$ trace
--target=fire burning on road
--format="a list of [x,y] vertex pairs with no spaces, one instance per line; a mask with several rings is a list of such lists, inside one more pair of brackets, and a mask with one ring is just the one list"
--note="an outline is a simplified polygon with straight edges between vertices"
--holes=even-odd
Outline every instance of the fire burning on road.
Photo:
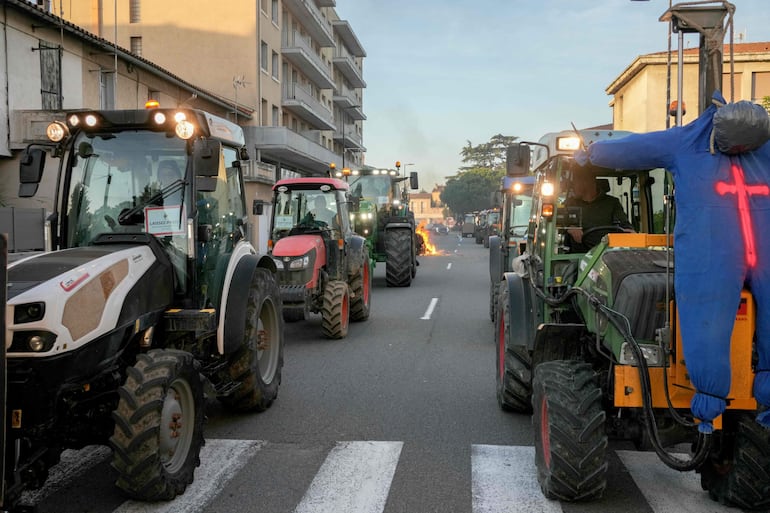
[[444,252],[436,249],[435,245],[431,242],[430,237],[430,233],[425,227],[426,222],[422,221],[415,229],[416,233],[422,237],[424,244],[425,252],[424,250],[424,255],[440,255]]

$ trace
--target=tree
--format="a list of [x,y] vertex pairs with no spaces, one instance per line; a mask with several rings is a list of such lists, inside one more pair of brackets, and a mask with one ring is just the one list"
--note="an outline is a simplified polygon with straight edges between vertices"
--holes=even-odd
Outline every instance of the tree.
[[503,174],[503,170],[493,170],[482,168],[474,168],[461,173],[447,181],[445,188],[441,195],[441,201],[457,216],[464,213],[485,209],[491,207],[491,193],[500,187],[500,182]]
[[519,137],[496,134],[487,142],[474,146],[469,139],[466,146],[460,151],[462,161],[469,165],[462,168],[457,175],[448,179],[446,186],[441,195],[441,201],[458,216],[464,213],[485,209],[491,207],[491,193],[499,188],[501,179],[505,171],[505,163],[507,148],[516,141]]
[[496,134],[487,142],[474,146],[469,139],[466,146],[461,150],[460,154],[463,162],[469,164],[464,170],[477,168],[496,169],[503,169],[505,165],[506,152],[508,147],[519,138],[516,136],[505,136],[501,134]]

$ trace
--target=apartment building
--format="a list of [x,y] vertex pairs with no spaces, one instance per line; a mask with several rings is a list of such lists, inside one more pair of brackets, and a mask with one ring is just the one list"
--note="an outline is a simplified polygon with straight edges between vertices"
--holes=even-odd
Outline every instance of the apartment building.
[[[223,117],[232,114],[232,105],[217,95],[181,78],[165,69],[83,29],[37,6],[37,2],[24,0],[3,0],[0,5],[0,64],[0,172],[5,177],[0,183],[0,203],[6,206],[52,209],[56,182],[55,161],[46,170],[38,193],[34,198],[18,199],[19,154],[29,143],[46,142],[45,127],[54,119],[63,120],[65,111],[84,109],[143,109],[148,98],[153,98],[168,106],[186,105],[194,98],[197,107]],[[253,115],[250,110],[243,108],[238,111],[245,119]],[[262,180],[266,182],[273,176],[265,176]]]
[[253,113],[251,117],[236,117],[238,110],[234,108],[231,117],[244,128],[249,149],[263,168],[273,170],[276,177],[325,174],[333,161],[337,167],[360,167],[364,161],[363,122],[366,118],[363,108],[363,63],[366,53],[350,24],[335,13],[336,0],[229,0],[223,3],[204,0],[80,0],[65,2],[61,15],[66,19],[149,60]]
[[[666,51],[638,56],[604,91],[612,97],[610,104],[613,114],[614,129],[644,132],[666,129],[668,116],[667,95],[668,57]],[[731,55],[729,45],[724,45],[722,93],[729,102],[732,95],[734,101],[745,100],[760,103],[764,97],[770,96],[770,42],[734,43],[732,54],[733,72],[731,77]],[[683,51],[683,99],[686,112],[683,118],[683,125],[693,121],[698,115],[699,48],[690,48]],[[677,54],[673,52],[671,66],[671,100],[677,100]],[[676,121],[670,117],[668,124],[673,127]]]

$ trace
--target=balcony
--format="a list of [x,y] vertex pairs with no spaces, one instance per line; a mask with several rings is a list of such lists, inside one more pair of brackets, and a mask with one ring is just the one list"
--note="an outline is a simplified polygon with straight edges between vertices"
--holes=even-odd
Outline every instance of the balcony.
[[321,89],[330,89],[334,87],[331,69],[312,48],[311,42],[304,38],[296,31],[285,32],[282,38],[282,56],[299,69],[314,83]]
[[333,97],[333,101],[340,109],[350,109],[361,104],[361,99],[354,91],[342,84],[338,84],[334,91]]
[[336,0],[315,0],[317,6],[320,7],[336,7]]
[[285,127],[267,127],[245,126],[244,132],[248,146],[257,146],[262,161],[272,163],[282,170],[292,170],[304,175],[324,176],[329,168],[329,163],[337,161],[338,157],[335,153],[319,144],[315,140],[292,131]]
[[344,138],[342,129],[335,130],[333,137],[335,141],[338,141],[348,150],[366,151],[366,149],[363,145],[362,137],[355,132],[355,125],[350,124],[346,124],[344,128]]
[[363,47],[354,32],[348,21],[344,20],[334,20],[332,24],[334,30],[340,37],[350,53],[356,57],[366,57],[366,53]]
[[321,13],[315,2],[311,0],[283,0],[283,5],[287,7],[316,42],[322,47],[331,47],[335,46],[333,34],[332,25]]
[[336,128],[334,123],[333,116],[329,109],[325,106],[310,93],[297,83],[285,84],[283,90],[282,107],[308,122],[310,124],[320,130],[333,130]]
[[258,182],[268,184],[274,184],[276,175],[276,167],[277,166],[253,160],[249,160],[241,163],[244,180],[250,182]]
[[353,56],[343,47],[338,46],[335,50],[335,54],[332,61],[334,65],[347,79],[354,88],[365,88],[366,84],[362,76],[362,70],[356,62],[355,57]]

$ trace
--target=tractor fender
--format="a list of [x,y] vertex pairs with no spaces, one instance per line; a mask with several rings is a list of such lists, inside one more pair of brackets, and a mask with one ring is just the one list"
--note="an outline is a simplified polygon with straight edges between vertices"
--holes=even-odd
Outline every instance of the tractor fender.
[[[507,344],[511,345],[526,346],[528,350],[532,350],[534,346],[536,326],[538,322],[537,315],[532,299],[532,295],[528,279],[524,278],[518,274],[511,272],[505,272],[500,286],[506,290],[500,290],[501,294],[507,293],[508,299],[508,315],[510,339]],[[502,303],[499,307],[505,311]]]
[[[258,254],[249,242],[241,241],[235,247],[231,255],[224,281],[220,304],[219,320],[217,330],[217,347],[219,354],[228,354],[239,346],[242,339],[242,333],[245,323],[245,307],[252,275],[257,268],[266,268],[275,274],[278,270],[270,257]],[[240,322],[231,315],[241,315]],[[235,340],[235,347],[231,344]]]
[[347,243],[347,276],[354,276],[359,273],[364,262],[364,258],[368,258],[368,251],[366,247],[366,241],[364,237],[352,235]]
[[502,278],[504,269],[503,268],[503,257],[501,249],[501,240],[499,236],[494,235],[489,237],[489,272],[491,283],[498,283]]
[[224,309],[220,317],[220,323],[223,327],[223,334],[221,354],[233,354],[241,345],[246,324],[246,320],[249,291],[253,275],[260,266],[260,257],[254,254],[248,254],[239,259],[235,267],[227,293],[227,297],[223,299]]

